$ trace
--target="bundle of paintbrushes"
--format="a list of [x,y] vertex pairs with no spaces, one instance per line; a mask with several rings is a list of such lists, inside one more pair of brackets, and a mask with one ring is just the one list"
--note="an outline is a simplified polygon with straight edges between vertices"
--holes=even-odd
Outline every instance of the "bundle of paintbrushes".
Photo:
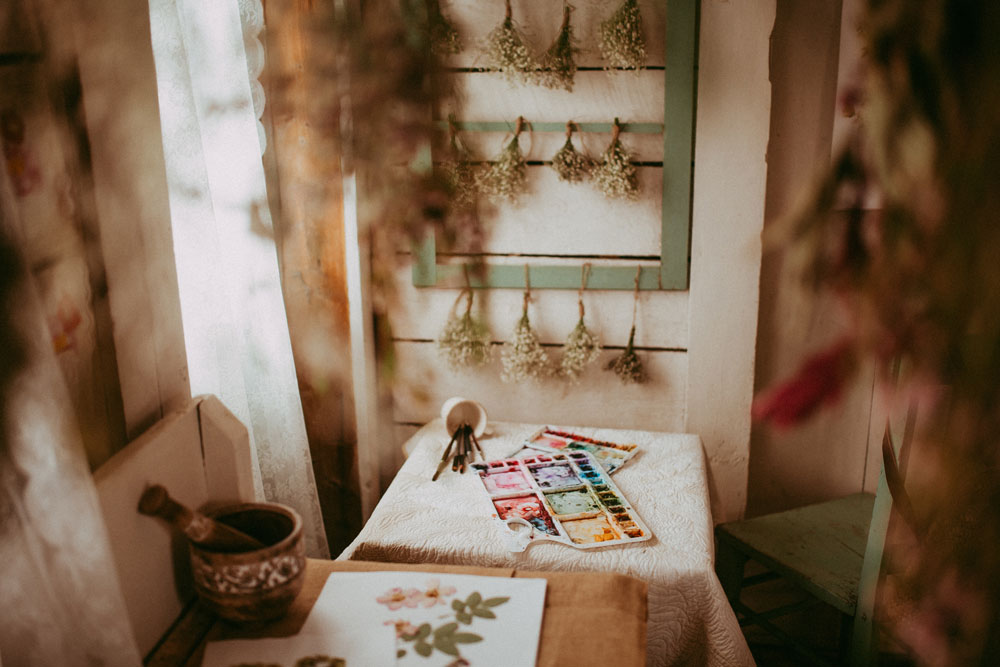
[[477,450],[482,459],[486,460],[483,451],[475,435],[473,427],[467,423],[462,423],[453,433],[433,477],[432,482],[437,479],[447,466],[450,460],[452,470],[460,473],[464,473],[468,465],[475,460]]

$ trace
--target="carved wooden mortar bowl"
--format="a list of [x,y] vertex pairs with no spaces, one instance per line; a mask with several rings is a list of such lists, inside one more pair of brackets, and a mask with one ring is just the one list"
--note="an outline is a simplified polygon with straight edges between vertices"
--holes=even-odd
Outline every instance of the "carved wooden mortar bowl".
[[257,538],[266,547],[248,551],[227,552],[215,550],[190,542],[189,549],[195,590],[204,605],[224,619],[241,622],[265,621],[279,617],[285,613],[302,588],[304,578],[305,558],[302,536],[302,519],[293,508],[274,503],[246,503],[220,508],[207,514],[214,519]]

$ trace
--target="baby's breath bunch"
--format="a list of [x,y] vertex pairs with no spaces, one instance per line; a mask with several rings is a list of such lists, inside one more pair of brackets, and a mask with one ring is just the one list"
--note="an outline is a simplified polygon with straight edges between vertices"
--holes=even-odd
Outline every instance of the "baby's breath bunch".
[[530,299],[530,292],[526,291],[524,295],[524,302],[522,315],[513,333],[513,339],[504,344],[501,359],[502,365],[501,380],[506,383],[520,383],[530,380],[537,381],[550,373],[549,357],[541,345],[537,334],[531,325],[528,315],[528,303]]
[[619,378],[623,385],[642,383],[646,381],[647,377],[641,361],[634,350],[634,344],[635,326],[633,325],[631,329],[630,336],[626,347],[622,354],[616,357],[609,362],[606,369],[613,371]]
[[582,316],[575,327],[568,336],[563,348],[563,354],[560,365],[560,375],[575,385],[579,383],[581,374],[589,365],[595,361],[600,354],[601,347],[598,337],[586,327]]
[[523,127],[523,118],[519,116],[513,137],[500,154],[490,165],[482,175],[479,184],[480,191],[495,202],[507,201],[516,202],[520,194],[524,191],[526,183],[526,161],[519,144],[519,135]]
[[636,168],[632,163],[632,157],[619,140],[620,128],[617,117],[614,122],[612,140],[608,148],[604,152],[601,163],[593,170],[592,177],[600,190],[609,198],[636,199],[639,191]]
[[610,18],[601,23],[599,34],[599,47],[608,68],[618,68],[638,70],[645,65],[646,53],[641,14],[636,0],[625,0]]
[[537,76],[538,64],[527,45],[525,37],[513,22],[510,0],[506,0],[506,13],[503,22],[487,35],[484,49],[484,53],[488,63],[500,71],[503,76],[511,83],[531,83]]
[[567,125],[566,140],[563,146],[552,156],[552,167],[556,172],[560,180],[570,182],[580,182],[590,175],[594,167],[594,160],[587,155],[577,151],[572,143],[572,120]]
[[491,337],[488,327],[481,321],[471,316],[473,297],[472,289],[467,288],[458,296],[467,295],[467,305],[463,314],[459,316],[452,312],[437,342],[438,349],[452,370],[456,370],[483,365],[491,359]]
[[478,175],[473,156],[466,146],[459,140],[453,126],[451,126],[449,145],[445,160],[440,163],[439,167],[443,180],[450,191],[453,207],[466,208],[473,205],[479,193]]
[[562,25],[558,36],[542,58],[540,64],[542,71],[539,76],[541,84],[551,89],[562,88],[568,91],[572,91],[577,66],[575,60],[575,55],[579,52],[573,34],[570,18],[573,7],[566,3],[564,7],[564,16]]
[[427,0],[428,26],[431,49],[435,54],[442,56],[454,55],[460,52],[462,48],[462,41],[458,31],[443,13],[437,0]]

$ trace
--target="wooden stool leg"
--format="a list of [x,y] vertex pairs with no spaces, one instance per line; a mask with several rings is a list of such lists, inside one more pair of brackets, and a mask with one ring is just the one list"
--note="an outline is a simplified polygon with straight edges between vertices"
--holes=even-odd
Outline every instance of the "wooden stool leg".
[[730,546],[723,540],[717,540],[717,544],[715,569],[727,598],[734,609],[738,606],[744,575],[745,564],[748,559],[746,555]]

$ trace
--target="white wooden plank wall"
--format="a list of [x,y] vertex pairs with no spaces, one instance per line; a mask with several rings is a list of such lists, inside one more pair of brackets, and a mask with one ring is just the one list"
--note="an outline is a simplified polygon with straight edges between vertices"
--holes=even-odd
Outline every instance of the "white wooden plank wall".
[[[459,293],[457,289],[413,288],[408,265],[396,273],[396,302],[389,308],[400,380],[394,391],[395,434],[400,445],[417,426],[436,416],[444,399],[459,394],[483,403],[491,419],[499,420],[683,431],[687,386],[688,292],[642,292],[638,305],[636,343],[650,378],[649,384],[626,386],[602,367],[627,344],[634,298],[630,290],[587,291],[584,298],[588,326],[599,334],[606,350],[577,387],[552,378],[538,384],[508,385],[500,381],[500,343],[509,339],[521,313],[521,290],[476,290],[476,312],[489,323],[494,342],[494,360],[484,368],[454,373],[442,361],[435,344]],[[609,201],[590,184],[562,184],[546,163],[564,142],[564,134],[524,131],[520,144],[527,157],[530,189],[517,205],[499,205],[485,247],[491,262],[636,266],[659,263],[663,136],[622,133],[622,141],[644,165],[638,168],[642,194],[638,202]],[[579,71],[573,92],[510,84],[494,73],[473,70],[487,66],[476,47],[503,18],[503,2],[485,3],[472,0],[441,0],[442,9],[462,34],[467,50],[452,58],[454,84],[460,95],[460,106],[442,110],[460,121],[514,121],[521,114],[530,122],[610,122],[617,116],[623,122],[663,122],[664,90],[662,69],[629,72]],[[529,317],[551,357],[557,363],[561,345],[578,320],[577,291],[535,289]],[[538,52],[547,48],[560,29],[562,4],[513,0],[513,16]],[[579,67],[602,67],[597,46],[597,27],[618,5],[588,0],[576,2],[572,21],[582,50]],[[641,1],[650,66],[663,66],[664,2]],[[491,159],[502,149],[511,134],[460,132],[460,137],[479,159]],[[574,142],[577,148],[598,157],[610,140],[610,134],[577,133]],[[461,261],[440,254],[439,261]]]

